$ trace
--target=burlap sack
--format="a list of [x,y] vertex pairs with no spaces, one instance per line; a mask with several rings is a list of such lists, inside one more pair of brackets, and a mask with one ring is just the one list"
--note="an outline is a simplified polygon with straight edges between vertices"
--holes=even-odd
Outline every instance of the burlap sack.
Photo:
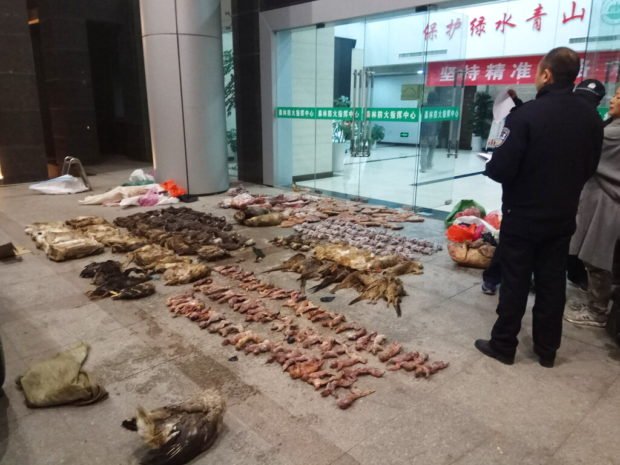
[[468,242],[460,243],[450,242],[448,245],[448,252],[453,261],[461,266],[484,269],[488,268],[490,264],[496,248],[493,246],[480,240],[473,242]]

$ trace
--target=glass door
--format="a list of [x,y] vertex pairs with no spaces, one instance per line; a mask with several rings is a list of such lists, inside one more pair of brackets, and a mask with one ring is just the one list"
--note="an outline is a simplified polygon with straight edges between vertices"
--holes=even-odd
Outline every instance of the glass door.
[[462,135],[462,119],[467,69],[465,59],[468,19],[457,11],[435,9],[429,12],[425,29],[425,45],[424,66],[425,86],[424,99],[420,108],[421,113],[419,145],[420,149],[419,162],[414,173],[415,181],[414,205],[421,212],[429,210],[449,210],[454,200],[454,183],[458,163],[459,164],[472,154],[467,150],[469,143]]
[[[449,12],[426,11],[394,14],[278,32],[277,78],[277,184],[284,186],[296,185],[343,197],[390,205],[436,209],[452,202],[452,185],[457,161],[461,155],[460,119],[466,70],[464,64],[466,21],[455,14],[450,15],[454,26],[449,32],[439,28]],[[442,63],[442,69],[437,71],[434,60]]]

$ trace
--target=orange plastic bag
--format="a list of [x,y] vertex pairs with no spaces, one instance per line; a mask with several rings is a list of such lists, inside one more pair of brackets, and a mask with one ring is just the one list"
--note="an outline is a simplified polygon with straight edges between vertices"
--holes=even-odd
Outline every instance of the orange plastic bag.
[[181,187],[176,184],[173,180],[168,180],[162,183],[161,184],[162,188],[166,190],[168,192],[170,196],[175,197],[179,197],[187,193],[187,191]]
[[497,211],[493,211],[484,217],[484,220],[496,229],[500,229],[502,219],[502,215],[501,212]]
[[460,243],[467,241],[471,241],[475,240],[476,235],[477,231],[477,226],[474,224],[470,225],[460,224],[454,224],[446,230],[446,236],[449,240],[453,242]]

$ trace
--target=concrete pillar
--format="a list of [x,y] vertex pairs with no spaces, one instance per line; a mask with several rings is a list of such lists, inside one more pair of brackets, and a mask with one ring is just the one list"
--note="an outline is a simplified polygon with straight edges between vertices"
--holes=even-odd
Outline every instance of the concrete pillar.
[[47,166],[33,55],[33,50],[30,33],[28,29],[28,17],[24,2],[0,2],[0,76],[0,180],[4,179],[4,184],[40,180],[47,178]]
[[221,24],[219,0],[140,0],[142,31],[151,137],[157,180],[173,179],[192,194],[209,194],[225,191],[229,184],[227,170]]

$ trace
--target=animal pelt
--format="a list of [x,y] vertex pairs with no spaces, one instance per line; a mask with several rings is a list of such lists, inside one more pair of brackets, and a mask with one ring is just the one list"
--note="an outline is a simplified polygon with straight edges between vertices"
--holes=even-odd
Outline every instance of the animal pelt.
[[162,407],[151,411],[138,407],[136,417],[123,421],[121,426],[132,431],[136,431],[150,449],[139,461],[144,465],[176,465],[185,464],[211,447],[221,430],[223,422],[223,417],[226,406],[223,398],[219,392],[210,389],[204,391],[196,397],[181,403]]
[[117,294],[112,297],[113,300],[133,300],[143,298],[151,295],[155,293],[155,287],[152,283],[148,282],[144,282],[133,286],[128,288],[123,289]]
[[327,244],[315,246],[314,253],[317,258],[323,260],[329,260],[346,267],[356,270],[367,270],[374,257],[370,252],[354,247],[337,244]]
[[226,250],[216,245],[207,245],[200,248],[197,252],[198,256],[204,260],[209,261],[214,261],[230,257],[230,253]]
[[[97,300],[112,296],[116,296],[120,299],[145,297],[152,294],[155,290],[153,286],[142,286],[133,288],[152,279],[143,270],[136,268],[129,268],[123,271],[119,262],[108,260],[109,261],[91,263],[84,268],[79,275],[84,278],[92,278],[92,283],[97,287],[93,290],[87,292],[86,295],[92,300]],[[122,293],[122,298],[118,296]]]
[[262,215],[256,216],[245,220],[243,224],[247,226],[253,227],[276,226],[281,224],[283,220],[283,216],[279,213],[270,213]]
[[146,238],[150,242],[173,250],[177,253],[194,255],[204,245],[218,245],[226,250],[235,250],[240,248],[246,243],[247,239],[232,231],[232,224],[228,224],[225,217],[216,217],[207,213],[201,212],[185,207],[179,208],[169,208],[151,211],[118,218],[114,221],[115,225],[126,228],[137,236]]
[[164,272],[163,277],[166,285],[175,285],[191,283],[198,280],[210,276],[211,270],[207,265],[198,263],[199,264],[189,263],[187,264],[183,263],[168,269]]

